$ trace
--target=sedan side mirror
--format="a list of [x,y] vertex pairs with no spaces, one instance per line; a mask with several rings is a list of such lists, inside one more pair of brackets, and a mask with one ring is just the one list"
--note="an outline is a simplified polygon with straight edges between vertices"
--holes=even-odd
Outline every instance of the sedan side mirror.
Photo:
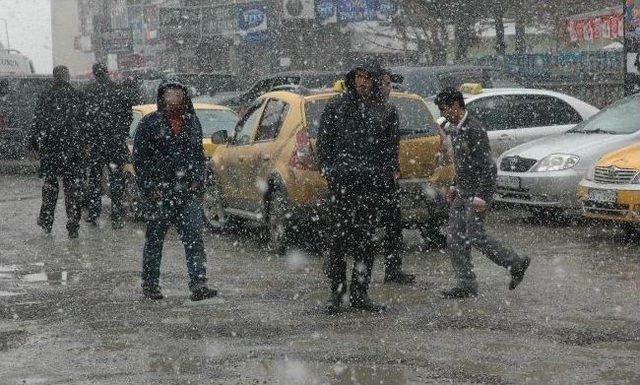
[[228,139],[228,134],[226,130],[220,130],[215,132],[211,135],[211,139],[214,144],[223,144],[227,143]]

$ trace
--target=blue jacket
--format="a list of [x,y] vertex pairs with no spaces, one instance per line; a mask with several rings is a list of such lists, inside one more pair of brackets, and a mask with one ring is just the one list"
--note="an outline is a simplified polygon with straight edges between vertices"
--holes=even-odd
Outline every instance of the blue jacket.
[[[205,160],[202,142],[203,135],[201,126],[185,87],[173,83],[162,85],[158,91],[158,110],[144,117],[138,125],[134,139],[133,152],[133,163],[135,168],[138,187],[146,200],[155,200],[153,192],[157,190],[161,195],[163,200],[171,200],[185,198],[192,194],[189,188],[195,184],[198,188],[198,192],[203,190],[205,177]],[[173,133],[163,105],[163,94],[169,86],[178,86],[185,91],[185,105],[184,124],[181,132],[177,135]]]

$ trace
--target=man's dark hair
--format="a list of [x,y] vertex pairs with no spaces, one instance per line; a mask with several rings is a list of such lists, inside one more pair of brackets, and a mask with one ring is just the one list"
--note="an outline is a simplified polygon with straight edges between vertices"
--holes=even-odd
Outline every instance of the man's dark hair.
[[463,94],[459,91],[454,88],[448,87],[441,90],[437,95],[434,101],[435,104],[439,107],[443,105],[446,106],[452,106],[457,101],[460,107],[465,108],[465,104]]
[[60,65],[55,67],[54,68],[52,74],[55,82],[68,82],[69,78],[69,70],[66,66]]
[[108,71],[107,67],[104,63],[98,62],[99,63],[95,63],[92,67],[92,71],[95,77],[98,78],[103,78],[107,76],[108,76]]

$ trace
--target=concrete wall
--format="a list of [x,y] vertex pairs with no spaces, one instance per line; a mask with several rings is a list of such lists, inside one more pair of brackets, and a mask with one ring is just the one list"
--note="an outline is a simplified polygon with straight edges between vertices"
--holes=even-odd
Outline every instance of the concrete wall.
[[80,35],[80,21],[77,0],[51,0],[52,38],[53,66],[66,65],[70,70],[72,76],[88,72],[94,62],[94,53],[82,53],[74,48],[74,38]]

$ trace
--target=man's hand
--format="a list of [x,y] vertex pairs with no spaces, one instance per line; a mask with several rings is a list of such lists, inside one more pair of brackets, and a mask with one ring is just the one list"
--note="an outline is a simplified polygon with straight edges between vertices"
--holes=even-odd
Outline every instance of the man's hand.
[[472,209],[477,213],[484,213],[487,209],[487,205],[486,201],[480,198],[476,197],[474,197],[472,203]]
[[393,177],[394,180],[396,181],[400,179],[400,173],[401,172],[398,171],[394,172]]
[[448,190],[446,191],[445,196],[446,200],[448,203],[452,203],[455,199],[457,197],[458,193],[457,189],[453,186],[450,186]]
[[39,160],[39,153],[36,151],[29,151],[28,156],[30,160],[34,162]]
[[163,196],[163,194],[161,190],[159,189],[154,189],[152,192],[153,199],[154,198],[160,200]]
[[198,182],[192,182],[189,188],[189,191],[193,193],[199,193],[203,190],[200,183]]

